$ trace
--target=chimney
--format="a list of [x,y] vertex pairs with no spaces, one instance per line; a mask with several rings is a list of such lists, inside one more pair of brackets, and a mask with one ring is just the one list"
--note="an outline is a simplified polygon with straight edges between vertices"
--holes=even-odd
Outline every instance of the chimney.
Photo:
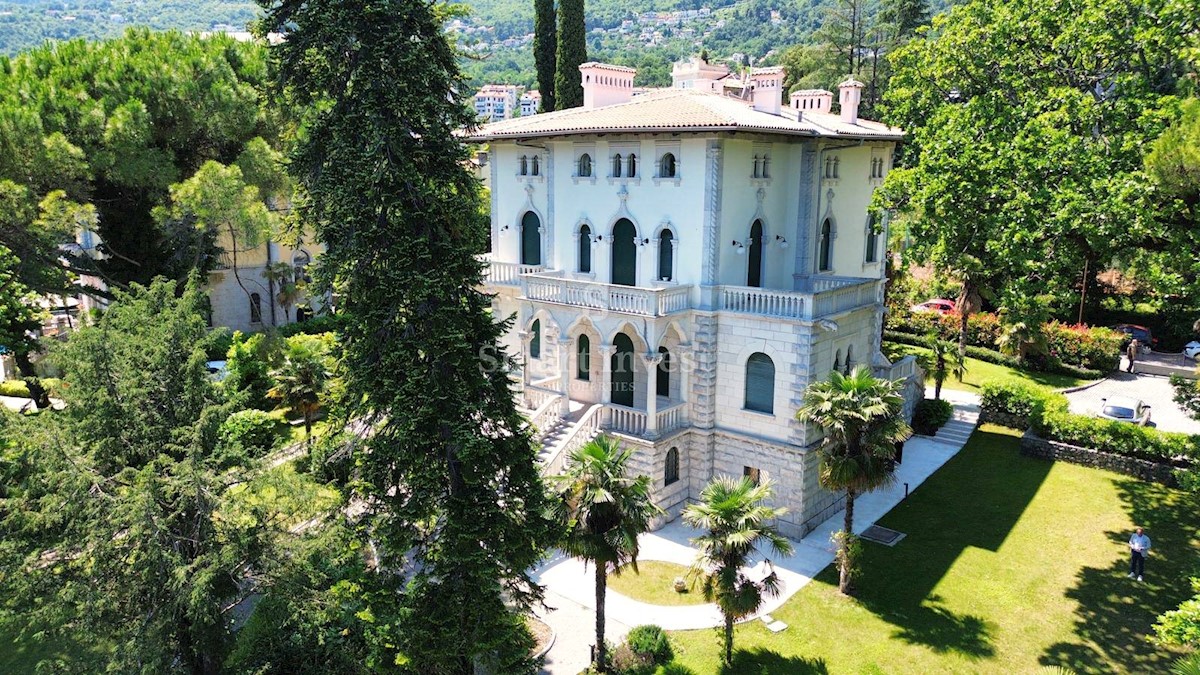
[[811,112],[831,114],[833,97],[832,92],[822,89],[797,90],[790,94],[790,103],[792,108],[803,112]]
[[851,77],[838,85],[840,95],[839,99],[840,105],[840,117],[842,122],[848,124],[858,124],[858,110],[861,98],[861,91],[865,85]]
[[593,109],[627,102],[631,100],[633,93],[633,83],[636,69],[627,67],[592,62],[579,65],[584,95],[583,109]]
[[750,71],[750,80],[752,87],[752,104],[755,110],[778,116],[781,111],[782,88],[785,72],[783,68],[777,66],[768,68],[755,68]]

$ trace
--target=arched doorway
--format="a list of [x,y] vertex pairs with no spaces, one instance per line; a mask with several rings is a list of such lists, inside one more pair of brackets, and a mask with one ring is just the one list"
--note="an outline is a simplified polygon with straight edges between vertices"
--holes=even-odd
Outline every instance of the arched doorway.
[[630,220],[623,218],[618,220],[613,229],[611,280],[612,284],[632,286],[636,285],[636,229]]
[[521,241],[521,265],[541,265],[541,251],[540,220],[534,212],[529,211],[522,217],[520,237]]
[[657,367],[656,390],[656,395],[661,397],[670,398],[670,380],[671,358],[669,350],[665,347],[659,347],[658,352],[662,358]]
[[748,258],[747,287],[762,287],[762,247],[763,229],[761,221],[755,220],[752,226],[750,234]]
[[618,333],[614,339],[614,351],[610,362],[611,384],[611,403],[632,407],[634,403],[634,349],[632,339],[623,333]]

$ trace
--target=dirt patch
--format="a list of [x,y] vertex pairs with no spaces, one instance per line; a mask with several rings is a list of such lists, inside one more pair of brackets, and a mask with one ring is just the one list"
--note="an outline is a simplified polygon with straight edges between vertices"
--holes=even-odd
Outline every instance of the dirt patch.
[[532,655],[539,656],[547,652],[552,644],[554,637],[553,630],[545,623],[533,617],[527,617],[527,625],[535,639],[535,645],[532,650]]

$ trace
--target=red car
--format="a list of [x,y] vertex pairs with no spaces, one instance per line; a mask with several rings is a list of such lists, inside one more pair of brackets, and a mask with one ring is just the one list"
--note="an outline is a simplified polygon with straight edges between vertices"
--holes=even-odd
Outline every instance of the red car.
[[910,310],[914,312],[933,312],[941,314],[951,314],[956,312],[957,306],[955,300],[943,299],[934,299],[922,303],[911,306]]

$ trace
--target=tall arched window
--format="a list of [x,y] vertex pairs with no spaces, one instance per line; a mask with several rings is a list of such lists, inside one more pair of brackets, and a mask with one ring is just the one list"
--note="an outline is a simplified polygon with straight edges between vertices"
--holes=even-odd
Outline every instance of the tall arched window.
[[770,158],[769,154],[764,154],[762,158],[762,165],[761,178],[765,179],[770,178],[770,170],[769,168]]
[[589,153],[584,153],[580,155],[578,162],[578,169],[577,173],[579,177],[592,177],[592,160]]
[[853,367],[852,349],[852,345],[848,345],[846,350],[846,354],[843,373],[845,375],[849,375]]
[[586,381],[590,380],[590,338],[586,335],[580,335],[577,341],[576,366],[576,379]]
[[826,218],[821,227],[821,231],[819,241],[819,271],[827,271],[831,270],[832,260],[831,261],[832,231],[832,226],[830,220]]
[[534,176],[540,176],[540,160],[538,155],[534,155],[531,160],[531,174]]
[[622,217],[613,227],[611,255],[610,283],[618,285],[635,286],[637,283],[636,279],[637,235],[636,228],[630,220]]
[[676,159],[673,153],[668,152],[663,155],[660,161],[660,166],[659,175],[663,178],[674,178],[676,175]]
[[636,154],[631,153],[628,158],[628,177],[633,178],[637,176],[637,161]]
[[679,453],[678,448],[673,447],[668,450],[666,457],[664,471],[664,486],[670,485],[679,480]]
[[753,165],[752,178],[760,178],[761,166],[761,157],[756,153],[753,157]]
[[877,231],[875,214],[871,214],[868,219],[868,223],[866,241],[865,262],[871,263],[877,262],[879,233]]
[[659,236],[658,279],[665,281],[669,281],[673,279],[673,236],[670,230],[664,229]]
[[835,353],[835,357],[833,363],[832,371],[840,372],[841,368],[841,351],[839,348]]
[[299,250],[293,253],[293,266],[294,274],[293,278],[294,282],[307,282],[311,280],[307,272],[307,268],[311,261],[311,257],[305,250]]
[[618,333],[613,340],[614,350],[610,359],[610,398],[612,403],[629,407],[634,406],[634,388],[635,384],[634,363],[634,349],[632,339],[624,333]]
[[671,370],[670,351],[665,347],[659,347],[658,352],[662,358],[657,367],[656,380],[656,395],[661,397],[670,398],[670,374]]
[[833,159],[833,178],[836,179],[840,178],[840,158],[835,156]]
[[612,176],[619,179],[622,175],[622,167],[623,157],[620,153],[614,155],[612,162]]
[[250,308],[250,322],[253,324],[262,323],[262,303],[260,293],[251,293],[249,298]]
[[535,319],[531,326],[531,334],[529,352],[531,358],[540,358],[541,330],[540,319]]
[[530,211],[524,214],[521,221],[521,265],[541,265],[541,245],[540,220],[534,212]]
[[745,377],[745,392],[744,407],[749,410],[773,414],[774,400],[775,368],[773,361],[768,355],[760,352],[753,354],[747,359]]
[[519,175],[524,176],[528,175],[528,159],[526,155],[522,155],[519,160]]
[[578,248],[578,268],[580,273],[591,273],[592,269],[592,248],[591,241],[592,239],[590,227],[586,224],[580,226]]
[[763,258],[762,253],[763,227],[761,221],[757,220],[752,224],[748,245],[748,257],[747,287],[762,287],[762,276]]

